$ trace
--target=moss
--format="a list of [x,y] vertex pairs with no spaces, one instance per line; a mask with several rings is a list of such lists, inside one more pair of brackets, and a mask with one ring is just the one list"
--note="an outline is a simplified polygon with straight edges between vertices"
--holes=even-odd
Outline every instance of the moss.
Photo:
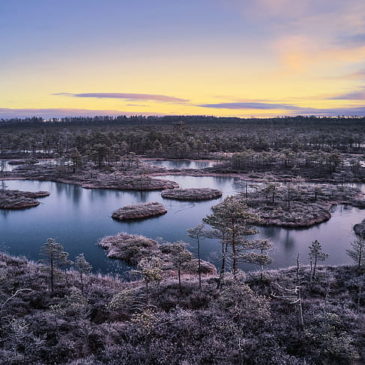
[[31,192],[27,192],[15,190],[0,190],[0,209],[24,209],[38,206],[40,203],[35,199],[38,198],[45,197],[50,195],[47,191]]
[[147,203],[132,205],[123,207],[117,210],[112,214],[112,218],[121,221],[128,220],[143,219],[162,215],[167,213],[166,208],[161,204],[157,202],[151,202]]
[[206,188],[192,188],[188,189],[173,189],[164,191],[160,194],[163,198],[179,200],[191,201],[210,200],[219,198],[222,196],[222,192],[218,190],[214,189]]

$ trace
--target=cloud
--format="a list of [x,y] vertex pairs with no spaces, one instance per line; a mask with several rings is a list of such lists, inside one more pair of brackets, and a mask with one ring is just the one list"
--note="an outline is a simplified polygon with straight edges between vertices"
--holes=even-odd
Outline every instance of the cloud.
[[353,91],[351,92],[338,95],[328,98],[331,100],[365,100],[365,87],[363,87],[362,90]]
[[365,45],[365,33],[357,33],[353,34],[345,35],[339,37],[338,39],[338,43],[340,43],[346,46],[361,46]]
[[177,103],[185,103],[189,101],[186,99],[178,98],[164,95],[152,94],[127,93],[55,93],[51,95],[64,96],[68,96],[82,98],[90,98],[113,99],[125,99],[131,101],[139,100],[148,101],[168,102]]
[[363,70],[362,70],[346,75],[345,78],[347,75],[347,78],[354,79],[365,79],[365,69]]
[[266,110],[300,110],[301,108],[294,105],[284,104],[267,103],[257,102],[235,102],[231,103],[227,103],[207,104],[197,105],[204,108],[227,109],[245,109]]
[[125,115],[129,116],[138,114],[139,115],[156,115],[156,113],[145,113],[127,112],[112,110],[98,110],[80,109],[54,108],[38,109],[26,108],[22,109],[14,108],[0,108],[0,118],[4,119],[17,118],[41,117],[46,119],[51,118],[76,117],[110,116]]
[[285,110],[287,113],[284,112],[283,115],[288,115],[293,116],[298,115],[302,115],[309,116],[307,115],[324,116],[336,116],[340,115],[351,116],[365,116],[365,107],[359,106],[352,106],[340,108],[336,108],[328,109],[299,107],[299,106],[287,104],[264,103],[258,102],[238,102],[236,103],[228,103],[206,104],[199,105],[200,107],[209,108],[223,109],[246,110],[274,110]]
[[335,79],[344,80],[364,80],[365,78],[365,69],[357,71],[351,73],[334,76],[329,76],[323,78],[327,79],[332,79],[337,80]]
[[309,110],[307,113],[303,112],[300,114],[306,115],[327,116],[361,116],[365,117],[365,107],[360,106],[358,107],[337,108],[331,109],[319,109]]

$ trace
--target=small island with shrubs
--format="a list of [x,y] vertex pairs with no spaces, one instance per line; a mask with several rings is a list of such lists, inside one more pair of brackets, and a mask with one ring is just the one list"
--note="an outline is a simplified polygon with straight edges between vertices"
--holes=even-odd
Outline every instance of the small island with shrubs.
[[190,188],[186,189],[174,189],[166,190],[162,191],[161,196],[166,199],[170,199],[186,201],[199,201],[216,199],[222,197],[222,192],[216,189],[204,188]]
[[0,209],[7,209],[12,210],[25,209],[35,207],[41,203],[36,199],[46,197],[50,195],[50,193],[45,191],[33,192],[28,192],[16,190],[0,190]]
[[[167,243],[161,244],[154,240],[140,235],[136,235],[125,233],[120,233],[113,236],[107,236],[100,240],[99,244],[103,249],[107,250],[107,256],[110,258],[121,260],[132,266],[139,267],[145,265],[159,268],[166,278],[171,276],[173,271],[178,271],[193,274],[199,273],[206,275],[213,275],[217,272],[215,266],[208,262],[194,258],[190,251],[187,249],[186,244],[181,242],[173,243]],[[176,257],[181,261],[176,263]]]

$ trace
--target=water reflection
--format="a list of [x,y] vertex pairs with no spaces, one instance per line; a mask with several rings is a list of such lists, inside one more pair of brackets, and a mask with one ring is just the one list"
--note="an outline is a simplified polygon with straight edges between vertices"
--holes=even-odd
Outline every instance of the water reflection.
[[200,169],[204,168],[213,167],[216,163],[217,162],[213,161],[191,160],[146,160],[147,163],[160,167],[163,167],[169,169]]
[[[51,192],[50,196],[42,199],[40,206],[28,210],[16,211],[8,211],[0,210],[0,244],[6,246],[9,253],[17,255],[23,255],[38,261],[40,245],[49,237],[54,237],[61,242],[73,258],[82,251],[97,271],[119,273],[125,272],[127,266],[115,260],[108,259],[102,249],[97,246],[97,241],[106,235],[112,235],[122,231],[134,234],[141,234],[155,239],[161,237],[167,241],[185,240],[190,243],[192,252],[196,252],[196,242],[186,235],[186,230],[200,223],[202,218],[210,213],[210,208],[227,196],[234,194],[244,189],[234,178],[216,177],[164,176],[162,178],[176,181],[182,187],[208,187],[223,190],[223,198],[216,200],[193,203],[163,199],[158,191],[142,192],[119,191],[98,189],[94,190],[84,189],[74,185],[49,182],[27,181],[7,181],[8,188],[31,191],[46,190]],[[272,240],[274,247],[271,254],[273,258],[272,268],[295,265],[298,252],[303,263],[308,263],[308,245],[317,238],[322,244],[324,249],[329,255],[327,262],[336,265],[351,262],[346,253],[349,244],[355,237],[352,226],[365,218],[365,210],[340,206],[334,209],[332,220],[309,229],[286,229],[275,227],[258,227],[259,234],[252,238],[267,238]],[[154,219],[123,223],[111,219],[112,211],[126,205],[150,201],[163,202],[169,213]],[[206,239],[201,244],[202,257],[219,265],[220,242]],[[248,270],[256,267],[249,265],[240,266]]]

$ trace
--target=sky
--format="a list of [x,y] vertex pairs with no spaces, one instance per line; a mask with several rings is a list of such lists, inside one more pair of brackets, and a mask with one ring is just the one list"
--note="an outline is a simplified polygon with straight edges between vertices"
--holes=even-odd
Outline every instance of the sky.
[[365,115],[365,0],[91,0],[0,0],[0,118],[37,116],[48,117],[107,115],[205,115],[247,117],[261,117],[303,115],[333,116],[342,115]]

